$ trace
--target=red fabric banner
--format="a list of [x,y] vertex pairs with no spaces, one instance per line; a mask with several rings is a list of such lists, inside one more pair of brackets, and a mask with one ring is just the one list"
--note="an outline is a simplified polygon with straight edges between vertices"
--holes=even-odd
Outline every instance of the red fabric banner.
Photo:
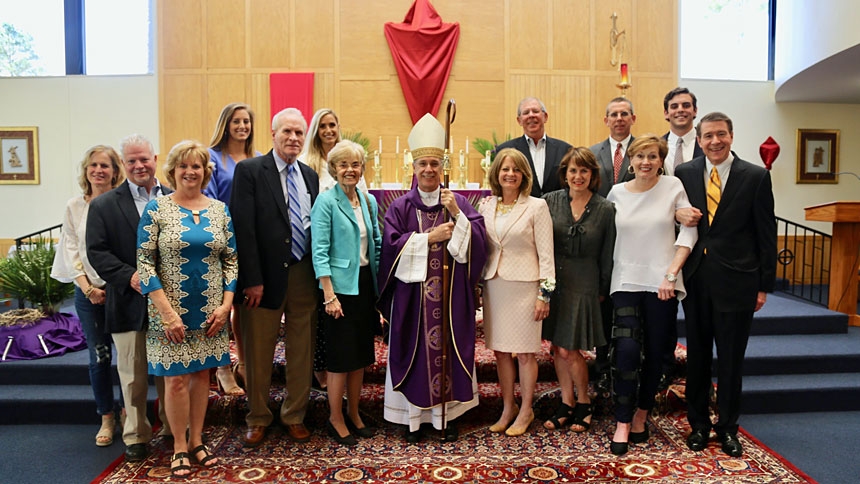
[[406,15],[402,23],[387,22],[384,27],[385,33],[413,124],[417,122],[424,114],[430,113],[435,117],[438,112],[451,70],[460,34],[459,23],[443,23],[441,18],[428,0],[415,0]]
[[280,111],[288,107],[300,109],[309,125],[314,113],[313,103],[314,85],[314,73],[270,73],[270,115],[269,120]]

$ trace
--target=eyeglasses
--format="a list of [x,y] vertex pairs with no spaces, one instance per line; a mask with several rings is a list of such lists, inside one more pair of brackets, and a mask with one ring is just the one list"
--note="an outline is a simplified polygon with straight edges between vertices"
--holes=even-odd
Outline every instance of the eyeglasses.
[[352,168],[354,170],[360,170],[363,164],[359,161],[347,162],[343,161],[345,162],[340,162],[336,164],[337,169],[343,170],[344,169]]

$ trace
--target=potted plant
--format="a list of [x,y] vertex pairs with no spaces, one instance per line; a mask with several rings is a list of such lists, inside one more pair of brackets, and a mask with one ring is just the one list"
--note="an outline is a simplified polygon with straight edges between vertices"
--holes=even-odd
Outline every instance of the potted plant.
[[38,309],[48,316],[53,315],[63,301],[71,297],[75,293],[73,284],[60,282],[50,277],[51,270],[56,251],[55,245],[49,240],[40,239],[29,247],[17,251],[8,258],[0,260],[0,291],[11,294],[30,303],[31,307]]

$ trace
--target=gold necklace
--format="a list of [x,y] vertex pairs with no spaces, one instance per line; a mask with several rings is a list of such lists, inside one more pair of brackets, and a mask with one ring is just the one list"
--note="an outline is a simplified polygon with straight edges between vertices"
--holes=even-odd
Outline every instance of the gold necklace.
[[502,203],[503,198],[498,196],[498,201],[496,209],[497,212],[503,215],[509,214],[512,211],[518,200],[518,197],[512,204],[506,204]]

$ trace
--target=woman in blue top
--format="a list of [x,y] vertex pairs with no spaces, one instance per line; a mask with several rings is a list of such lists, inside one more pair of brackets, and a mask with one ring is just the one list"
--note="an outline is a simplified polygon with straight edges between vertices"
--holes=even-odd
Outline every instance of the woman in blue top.
[[190,459],[210,468],[218,461],[202,443],[202,430],[209,397],[209,370],[229,363],[229,341],[226,328],[237,283],[238,268],[234,231],[229,211],[223,202],[207,198],[202,191],[212,175],[208,152],[201,143],[183,140],[171,149],[164,170],[166,180],[177,189],[172,194],[150,201],[145,208],[138,227],[138,269],[142,293],[149,298],[146,350],[150,374],[165,377],[165,410],[172,429],[189,429],[188,441],[184,432],[175,432],[171,472],[174,477],[184,478],[190,474]]
[[[210,181],[203,190],[204,195],[229,205],[234,170],[237,163],[245,159],[262,155],[253,148],[255,114],[248,105],[241,103],[230,103],[222,109],[208,149],[212,164],[212,175]],[[243,396],[244,392],[237,382],[231,370],[229,364],[218,368],[216,375],[219,385],[226,395]],[[237,362],[236,369],[240,380],[244,380],[244,361],[239,329],[238,312],[234,312],[232,320],[232,329],[233,337],[236,341]]]
[[[336,144],[327,156],[328,171],[337,182],[334,187],[318,196],[311,212],[313,266],[323,292],[324,313],[320,320],[326,339],[327,383],[330,412],[328,432],[333,439],[343,445],[356,445],[354,433],[362,437],[374,435],[362,422],[358,406],[363,379],[364,368],[375,361],[374,337],[379,327],[379,317],[374,308],[378,293],[376,284],[378,265],[381,252],[381,235],[378,224],[378,207],[374,197],[366,195],[356,188],[364,171],[365,151],[361,146],[351,141],[345,140]],[[348,407],[345,420],[342,410],[344,392],[347,396]]]

